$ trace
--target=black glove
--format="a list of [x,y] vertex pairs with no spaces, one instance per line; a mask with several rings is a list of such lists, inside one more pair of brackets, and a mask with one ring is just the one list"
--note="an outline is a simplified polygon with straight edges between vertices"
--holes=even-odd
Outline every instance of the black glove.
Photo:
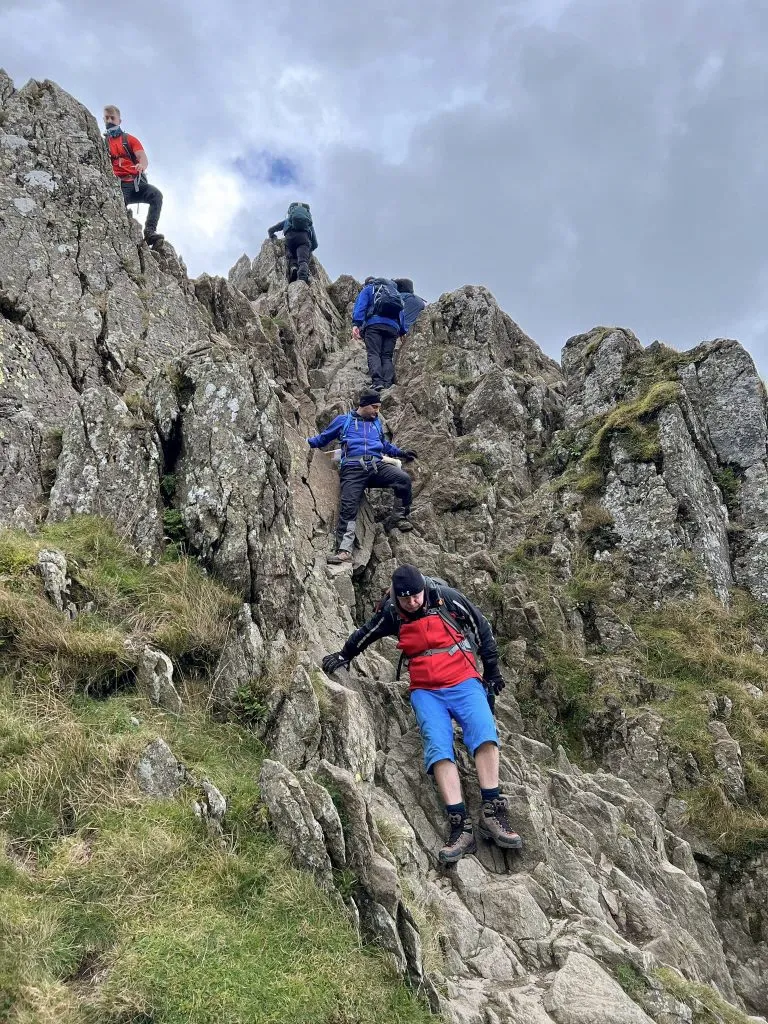
[[348,669],[350,661],[344,656],[342,652],[337,652],[325,656],[322,661],[322,666],[323,670],[326,674],[330,674],[343,667]]
[[417,453],[413,450],[406,450],[402,452],[401,458],[406,462],[411,462],[417,459],[418,457]]
[[499,695],[506,685],[505,681],[497,668],[485,672],[483,678],[483,682],[489,694],[493,694],[494,697]]
[[270,231],[269,233],[268,231],[268,236],[270,240],[275,240],[276,235],[275,233]]

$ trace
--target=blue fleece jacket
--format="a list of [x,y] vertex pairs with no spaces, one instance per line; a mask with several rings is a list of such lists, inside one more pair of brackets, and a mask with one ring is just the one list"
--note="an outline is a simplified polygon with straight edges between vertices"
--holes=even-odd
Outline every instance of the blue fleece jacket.
[[421,312],[425,307],[427,303],[423,298],[412,293],[401,293],[404,305],[404,318],[407,331],[413,326]]
[[[321,448],[336,439],[341,439],[344,450],[342,463],[365,456],[379,458],[384,454],[397,458],[403,457],[404,452],[384,437],[382,424],[378,417],[374,420],[367,420],[355,413],[338,415],[320,434],[307,439],[311,448]],[[345,427],[348,417],[350,422],[346,432]]]
[[373,303],[374,285],[369,283],[360,292],[355,303],[352,320],[354,325],[360,328],[378,324],[383,324],[393,327],[402,335],[407,333],[404,311],[401,311],[398,320],[388,318],[375,315],[368,315]]

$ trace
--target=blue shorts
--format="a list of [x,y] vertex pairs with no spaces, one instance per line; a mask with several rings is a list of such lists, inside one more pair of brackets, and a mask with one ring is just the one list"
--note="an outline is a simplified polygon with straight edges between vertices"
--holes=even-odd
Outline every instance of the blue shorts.
[[415,689],[411,691],[410,697],[422,737],[425,768],[430,773],[435,763],[444,759],[455,761],[454,753],[453,718],[462,729],[464,744],[473,756],[480,745],[486,742],[499,743],[494,718],[489,706],[485,690],[480,680],[476,678],[470,678],[456,685],[438,689]]

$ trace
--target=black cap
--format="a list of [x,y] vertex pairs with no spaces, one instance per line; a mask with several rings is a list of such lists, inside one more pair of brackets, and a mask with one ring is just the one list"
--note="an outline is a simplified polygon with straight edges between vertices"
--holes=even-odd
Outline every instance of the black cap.
[[414,290],[413,280],[407,279],[403,279],[395,278],[394,282],[399,293],[413,294]]
[[424,590],[425,588],[425,578],[415,566],[408,564],[397,567],[392,576],[392,583],[393,591],[396,597],[401,597],[412,596]]
[[367,388],[361,392],[358,403],[360,407],[377,404],[381,404],[381,396],[378,390]]

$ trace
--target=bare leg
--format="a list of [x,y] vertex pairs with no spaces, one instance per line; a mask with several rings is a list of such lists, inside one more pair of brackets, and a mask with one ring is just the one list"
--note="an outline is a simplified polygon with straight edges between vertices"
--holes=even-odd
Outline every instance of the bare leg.
[[[483,789],[495,789],[499,784],[499,753],[498,746],[491,740],[480,745],[475,752],[474,756],[479,785]],[[456,774],[458,780],[458,771]]]
[[462,793],[458,770],[454,762],[446,759],[434,763],[433,772],[442,801],[447,805],[454,805],[462,802]]

